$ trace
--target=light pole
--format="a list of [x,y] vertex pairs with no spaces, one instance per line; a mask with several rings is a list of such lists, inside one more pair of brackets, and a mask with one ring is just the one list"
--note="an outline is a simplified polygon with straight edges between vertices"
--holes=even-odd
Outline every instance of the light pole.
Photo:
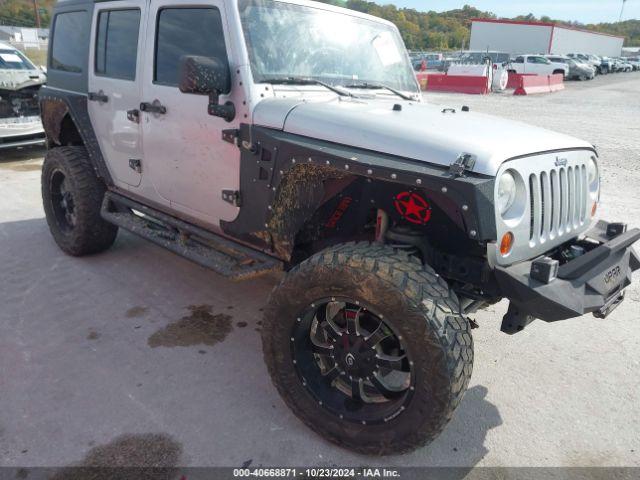
[[623,14],[626,1],[627,0],[622,0],[622,5],[620,13],[619,22],[621,22]]

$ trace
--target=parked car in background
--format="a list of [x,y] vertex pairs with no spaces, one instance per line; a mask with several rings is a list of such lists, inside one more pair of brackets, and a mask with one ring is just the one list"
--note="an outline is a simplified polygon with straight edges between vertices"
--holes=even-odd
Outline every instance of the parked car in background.
[[624,72],[631,72],[634,70],[634,66],[625,58],[617,57],[615,59],[619,66],[619,71]]
[[614,57],[612,57],[611,59],[610,57],[611,72],[615,73],[619,73],[623,71],[624,70],[623,63],[618,59]]
[[552,62],[543,56],[541,55],[521,55],[512,60],[510,64],[509,71],[521,74],[531,74],[544,75],[561,74],[566,78],[569,73],[569,66],[564,63]]
[[43,127],[40,119],[37,94],[40,88],[46,81],[46,75],[39,69],[25,56],[11,45],[0,42],[0,149],[21,146],[43,143],[45,138]]
[[464,63],[477,64],[484,63],[485,59],[490,58],[493,64],[498,64],[505,65],[510,62],[510,56],[508,53],[496,51],[470,51],[466,52],[463,52],[458,62]]
[[568,79],[589,80],[594,78],[596,74],[596,69],[593,65],[574,59],[565,56],[557,55],[546,55],[545,57],[553,63],[561,63],[566,64],[569,68],[569,73],[567,77]]
[[412,64],[415,71],[419,71],[425,68],[429,70],[435,70],[439,69],[443,62],[444,56],[442,53],[437,53],[427,52],[414,55],[412,59]]
[[449,52],[443,55],[443,60],[438,70],[442,72],[447,72],[449,66],[453,63],[459,62],[461,58],[466,52],[460,51],[456,51],[454,52]]
[[568,53],[567,56],[575,60],[590,64],[596,68],[597,73],[606,73],[601,71],[602,59],[596,55],[580,53]]
[[595,55],[588,54],[587,57],[587,62],[594,66],[597,70],[600,67],[601,63],[601,58]]
[[633,67],[635,71],[640,70],[640,57],[627,57],[626,59]]
[[606,57],[601,57],[600,60],[601,60],[601,64],[598,70],[599,75],[600,74],[608,74],[612,72],[613,72],[613,62],[610,58]]

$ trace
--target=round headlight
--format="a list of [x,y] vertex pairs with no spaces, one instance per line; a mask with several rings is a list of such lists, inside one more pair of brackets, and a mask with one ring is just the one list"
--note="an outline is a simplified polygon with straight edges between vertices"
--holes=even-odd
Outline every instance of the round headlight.
[[599,188],[599,175],[598,166],[594,157],[591,157],[590,161],[589,161],[587,169],[588,179],[589,188],[592,193],[596,193]]
[[514,176],[508,171],[502,174],[499,179],[497,192],[496,205],[501,215],[503,215],[513,204],[516,198],[516,182]]

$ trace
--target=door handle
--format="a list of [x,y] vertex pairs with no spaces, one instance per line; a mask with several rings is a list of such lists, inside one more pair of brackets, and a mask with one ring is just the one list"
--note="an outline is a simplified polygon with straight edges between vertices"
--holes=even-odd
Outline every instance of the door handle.
[[139,107],[140,111],[145,112],[157,114],[166,114],[167,111],[166,107],[161,104],[158,100],[154,100],[152,103],[146,102],[142,102]]
[[108,97],[101,89],[99,92],[88,92],[88,100],[92,101],[96,101],[100,103],[107,103],[109,98]]

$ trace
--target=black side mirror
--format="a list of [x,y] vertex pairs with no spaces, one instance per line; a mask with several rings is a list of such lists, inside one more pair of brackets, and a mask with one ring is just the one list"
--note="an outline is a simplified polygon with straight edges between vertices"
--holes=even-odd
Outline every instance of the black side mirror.
[[227,63],[216,58],[197,56],[182,56],[180,63],[179,88],[182,93],[204,95],[209,95],[208,113],[213,116],[221,117],[228,121],[232,121],[235,116],[235,108],[232,102],[228,101],[223,105],[219,105],[219,95],[229,93],[231,89],[231,76],[229,66]]

